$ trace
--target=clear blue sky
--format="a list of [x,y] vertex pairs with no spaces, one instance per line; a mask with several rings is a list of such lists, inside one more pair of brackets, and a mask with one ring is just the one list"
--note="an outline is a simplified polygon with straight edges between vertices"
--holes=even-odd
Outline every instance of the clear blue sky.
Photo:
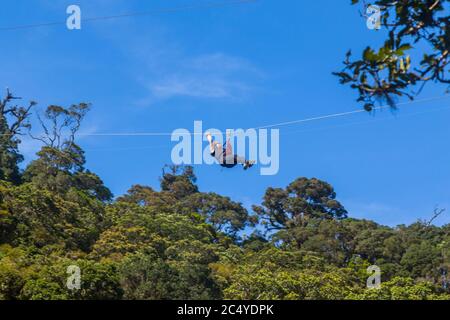
[[[334,1],[261,0],[256,3],[86,23],[81,31],[68,31],[64,25],[20,30],[0,31],[2,46],[1,55],[0,87],[10,87],[25,99],[38,101],[41,109],[50,104],[68,105],[79,102],[92,102],[93,109],[82,128],[83,132],[166,132],[178,128],[192,129],[194,120],[203,120],[205,127],[244,128],[357,109],[356,96],[349,88],[341,86],[331,72],[339,70],[346,51],[351,48],[358,52],[369,44],[378,45],[383,37],[382,32],[369,31],[351,1]],[[260,176],[259,171],[225,170],[215,166],[195,166],[201,191],[212,191],[229,196],[247,206],[259,202],[268,186],[283,187],[299,176],[316,177],[330,182],[352,217],[364,217],[389,225],[415,222],[418,218],[429,218],[436,204],[450,209],[450,156],[449,139],[450,99],[401,107],[395,114],[386,110],[373,116],[366,113],[283,128],[281,132],[280,172],[275,176]],[[144,184],[157,187],[163,165],[170,162],[171,143],[168,137],[85,137],[79,142],[86,151],[89,169],[99,174],[116,195],[122,194],[133,184]],[[105,16],[206,2],[195,0],[113,0],[66,1],[60,0],[2,0],[1,27],[66,20],[66,6],[76,3],[81,6],[83,17]],[[29,162],[39,145],[26,138],[22,148]],[[446,88],[429,85],[420,98],[442,95]],[[436,222],[450,223],[450,211]]]

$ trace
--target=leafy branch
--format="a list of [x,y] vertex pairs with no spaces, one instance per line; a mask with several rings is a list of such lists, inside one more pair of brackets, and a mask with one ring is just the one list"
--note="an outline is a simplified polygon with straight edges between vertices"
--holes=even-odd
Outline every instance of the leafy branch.
[[[395,107],[395,97],[406,96],[410,99],[421,92],[425,84],[431,81],[450,85],[450,61],[449,57],[450,43],[450,17],[444,13],[449,11],[450,0],[430,0],[396,1],[378,0],[373,3],[385,10],[380,17],[380,23],[388,32],[388,36],[382,47],[375,49],[369,46],[363,51],[361,59],[353,60],[351,51],[347,52],[343,70],[332,73],[338,76],[341,84],[349,85],[353,89],[357,90],[359,95],[357,101],[363,103],[365,110],[371,111],[377,101],[386,101],[391,107]],[[413,64],[410,52],[420,46],[428,47],[428,52],[424,53],[422,59]],[[421,84],[419,91],[413,91],[413,86]],[[352,4],[358,4],[360,0],[352,0]]]

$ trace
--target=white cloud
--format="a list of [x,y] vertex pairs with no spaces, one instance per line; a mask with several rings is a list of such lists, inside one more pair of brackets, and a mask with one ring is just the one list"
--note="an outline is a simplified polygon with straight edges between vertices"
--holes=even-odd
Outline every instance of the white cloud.
[[210,98],[220,98],[229,97],[231,94],[231,88],[229,88],[228,84],[218,80],[219,79],[209,79],[197,78],[190,76],[179,76],[175,75],[170,77],[167,79],[163,79],[161,82],[151,85],[150,89],[153,95],[158,98],[169,98],[177,96],[201,97]]
[[179,96],[201,98],[223,98],[240,99],[249,94],[252,88],[242,82],[235,80],[207,74],[203,75],[199,74],[176,74],[160,80],[160,81],[150,85],[150,90],[153,96],[157,98],[165,99]]
[[263,77],[263,73],[249,62],[241,58],[226,55],[222,53],[215,53],[213,54],[203,55],[182,61],[167,74],[158,79],[148,82],[147,87],[150,91],[151,97],[158,99],[169,99],[175,97],[242,100],[247,98],[257,89],[254,83],[258,81]]

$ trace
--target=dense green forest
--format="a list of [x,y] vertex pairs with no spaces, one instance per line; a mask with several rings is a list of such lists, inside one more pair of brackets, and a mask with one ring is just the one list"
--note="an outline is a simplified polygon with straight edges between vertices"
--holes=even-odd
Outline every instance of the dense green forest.
[[[85,154],[76,142],[75,135],[90,105],[82,103],[68,108],[51,105],[39,119],[43,134],[34,138],[43,144],[35,159],[21,170],[19,164],[24,158],[19,152],[20,138],[30,127],[29,119],[34,103],[25,108],[15,105],[15,98],[9,91],[0,105],[0,299],[297,299],[450,299],[449,279],[447,273],[450,266],[450,224],[439,228],[426,221],[390,228],[372,221],[352,219],[329,183],[313,178],[293,177],[293,182],[284,188],[268,188],[261,203],[248,210],[228,197],[199,190],[192,167],[166,167],[160,179],[160,190],[140,185],[132,186],[125,195],[115,197],[96,174],[85,168]],[[368,276],[367,267],[376,264],[381,270],[381,289],[368,289],[366,285]],[[78,266],[81,271],[81,288],[76,290],[67,289],[68,266]]]

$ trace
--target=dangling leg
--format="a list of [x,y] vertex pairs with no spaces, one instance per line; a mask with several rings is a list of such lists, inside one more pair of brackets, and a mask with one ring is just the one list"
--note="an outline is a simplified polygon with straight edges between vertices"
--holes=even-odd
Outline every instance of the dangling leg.
[[229,168],[231,168],[239,164],[240,164],[243,166],[244,170],[246,170],[252,167],[255,163],[255,161],[251,161],[247,160],[243,157],[236,155],[227,155],[224,160],[225,160],[224,165],[225,166]]
[[229,154],[224,158],[224,164],[228,165],[229,166],[234,166],[238,164],[245,165],[246,163],[246,159],[243,157],[237,155]]

